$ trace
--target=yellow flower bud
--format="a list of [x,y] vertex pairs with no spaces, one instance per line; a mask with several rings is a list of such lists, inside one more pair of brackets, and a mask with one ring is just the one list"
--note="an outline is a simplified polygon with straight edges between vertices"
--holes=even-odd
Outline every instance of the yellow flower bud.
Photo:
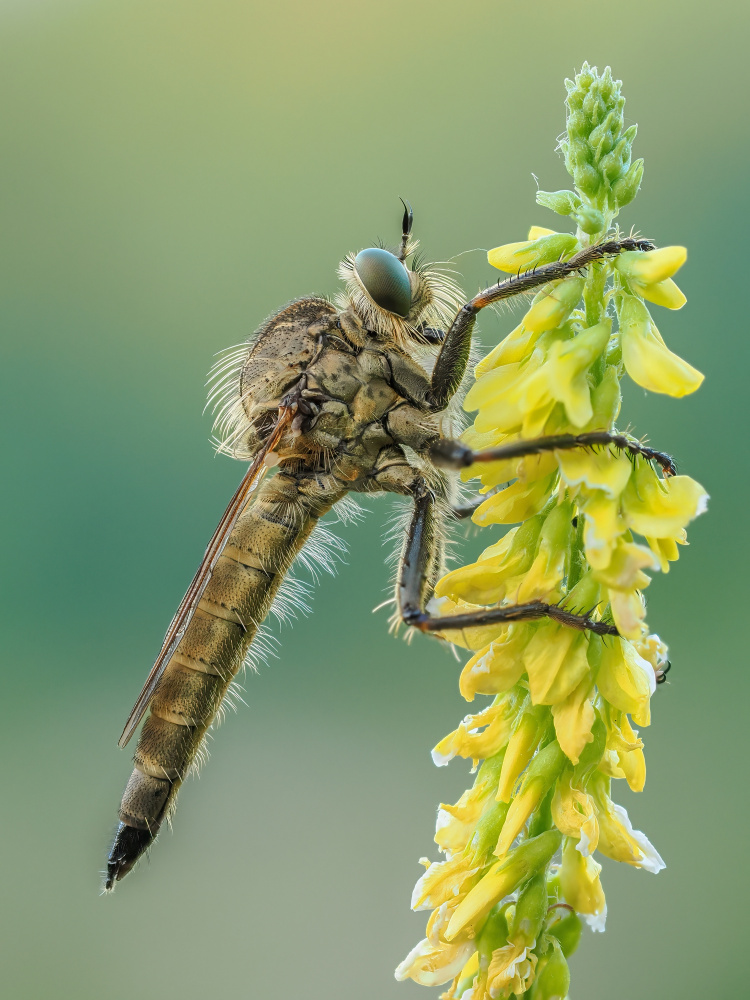
[[565,758],[558,743],[553,741],[537,753],[529,766],[521,788],[511,803],[494,853],[500,858],[506,853],[532,813],[536,808],[561,771]]
[[616,708],[631,715],[637,724],[647,726],[650,722],[650,698],[655,689],[655,676],[652,667],[637,651],[633,643],[621,638],[615,637],[603,644],[599,669],[596,678],[597,687],[604,698]]

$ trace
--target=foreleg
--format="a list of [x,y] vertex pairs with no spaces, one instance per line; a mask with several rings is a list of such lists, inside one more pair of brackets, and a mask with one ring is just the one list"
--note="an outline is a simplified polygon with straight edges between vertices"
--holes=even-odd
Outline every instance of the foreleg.
[[432,373],[431,386],[426,402],[434,410],[443,410],[462,382],[469,356],[472,333],[476,318],[480,310],[491,304],[538,288],[552,281],[564,279],[602,258],[616,256],[625,251],[649,251],[654,249],[654,244],[646,240],[626,239],[608,241],[584,249],[567,261],[554,262],[510,278],[486,289],[462,306],[445,336]]

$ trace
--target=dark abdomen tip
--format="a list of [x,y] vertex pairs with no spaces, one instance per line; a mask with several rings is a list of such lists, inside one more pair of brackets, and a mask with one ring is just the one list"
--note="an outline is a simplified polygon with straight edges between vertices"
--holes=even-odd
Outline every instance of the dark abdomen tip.
[[120,822],[108,859],[107,870],[105,882],[105,891],[113,891],[116,882],[120,880],[128,873],[155,838],[155,834],[148,830],[138,829]]

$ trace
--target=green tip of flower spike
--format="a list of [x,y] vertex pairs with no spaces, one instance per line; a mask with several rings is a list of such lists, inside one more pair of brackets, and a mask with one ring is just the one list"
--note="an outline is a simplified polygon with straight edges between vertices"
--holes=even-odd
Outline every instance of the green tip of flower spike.
[[638,126],[623,127],[625,99],[621,92],[621,81],[613,79],[610,67],[606,67],[602,74],[585,62],[573,81],[566,79],[567,100],[567,133],[560,143],[567,169],[573,179],[578,193],[587,206],[564,214],[581,215],[580,226],[591,233],[598,222],[597,213],[603,212],[612,217],[636,196],[643,174],[643,160],[631,164],[631,150]]

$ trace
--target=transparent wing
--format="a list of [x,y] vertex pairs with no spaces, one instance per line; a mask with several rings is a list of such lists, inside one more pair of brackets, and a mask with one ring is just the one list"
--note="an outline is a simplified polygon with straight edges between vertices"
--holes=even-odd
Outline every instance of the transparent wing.
[[167,632],[160,652],[150,672],[142,690],[129,716],[119,741],[120,748],[127,745],[150,703],[159,680],[186,630],[202,597],[217,561],[254,487],[266,470],[264,458],[276,445],[291,422],[293,414],[285,408],[281,408],[278,420],[270,436],[252,462],[220,521],[209,543],[197,572],[180,604]]

